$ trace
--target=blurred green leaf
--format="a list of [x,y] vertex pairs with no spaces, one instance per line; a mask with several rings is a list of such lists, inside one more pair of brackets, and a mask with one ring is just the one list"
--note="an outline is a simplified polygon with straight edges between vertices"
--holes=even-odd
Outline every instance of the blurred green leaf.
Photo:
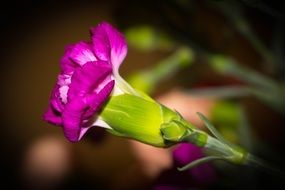
[[215,71],[219,72],[219,73],[235,77],[241,81],[245,82],[248,86],[247,91],[269,106],[283,114],[285,114],[285,91],[283,86],[276,81],[268,77],[263,75],[252,69],[246,67],[239,64],[232,58],[221,55],[213,55],[209,57],[209,63]]
[[180,69],[185,67],[191,65],[194,58],[194,55],[191,49],[184,47],[182,47],[178,49],[168,57],[162,60],[157,64],[154,67],[137,72],[133,74],[127,79],[130,84],[137,89],[147,93],[152,93],[160,82],[165,79],[170,77],[176,74]]
[[162,49],[166,50],[172,48],[173,44],[173,42],[164,34],[154,29],[153,27],[145,25],[141,25],[143,26],[138,26],[130,28],[125,31],[125,35],[129,44],[130,45],[140,50],[145,51],[151,51],[155,49]]

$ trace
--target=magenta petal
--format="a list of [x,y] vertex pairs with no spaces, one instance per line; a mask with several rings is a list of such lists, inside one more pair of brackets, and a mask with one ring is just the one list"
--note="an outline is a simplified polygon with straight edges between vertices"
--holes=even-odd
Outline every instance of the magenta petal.
[[84,65],[80,68],[76,69],[76,70],[73,75],[71,80],[71,84],[69,86],[68,97],[68,101],[72,101],[73,97],[83,96],[87,93],[91,93],[96,90],[96,88],[100,83],[101,82],[112,73],[112,69],[110,65],[103,61],[97,61],[95,62],[89,62]]
[[71,60],[72,60],[76,63],[82,66],[83,65],[88,62],[95,61],[97,60],[94,54],[93,53],[91,48],[92,48],[91,44],[86,42],[81,41],[75,45],[74,46],[70,52],[69,56]]
[[106,85],[104,87],[98,94],[96,93],[90,94],[86,96],[86,102],[90,107],[90,109],[85,113],[85,117],[89,117],[91,116],[100,109],[105,102],[107,98],[109,96],[113,89],[115,82],[116,81],[112,80]]
[[84,126],[84,122],[86,122],[98,111],[109,96],[112,90],[114,85],[114,81],[110,81],[98,94],[94,92],[93,95],[89,96],[86,98],[78,97],[74,99],[69,103],[66,106],[62,116],[63,118],[63,123],[64,133],[67,138],[72,142],[75,142],[79,140],[87,131],[90,127],[86,128],[86,126]]
[[64,106],[61,100],[59,90],[60,86],[56,84],[53,90],[52,91],[50,99],[50,104],[52,107],[54,109],[59,112],[61,112],[64,108]]
[[57,125],[61,125],[62,123],[62,121],[61,114],[55,110],[50,107],[49,107],[47,111],[45,112],[43,116],[43,120],[44,120],[52,124]]
[[60,74],[58,77],[57,84],[60,86],[66,86],[70,84],[71,82],[71,75],[65,74]]
[[[84,113],[84,117],[83,119],[87,120],[93,116],[102,106],[106,101],[113,89],[115,83],[116,82],[112,80],[98,93],[100,94],[94,93],[86,98],[86,101],[89,106],[89,109]],[[85,127],[85,126],[80,128],[80,131],[78,139],[78,140],[93,126]]]
[[50,103],[47,111],[44,113],[43,118],[46,121],[52,124],[57,125],[61,125],[62,123],[61,112],[64,108],[64,106],[61,101],[59,95],[59,88],[60,86],[56,84],[52,91],[50,99]]
[[127,53],[127,44],[125,39],[124,36],[109,24],[105,22],[103,22],[96,27],[91,29],[91,36],[93,44],[93,50],[96,56],[101,60],[108,61],[110,60],[113,67],[116,71],[118,70],[120,65],[125,57]]
[[84,111],[87,109],[87,105],[84,102],[82,98],[83,97],[78,97],[71,102],[67,103],[65,109],[62,114],[63,124],[63,128],[66,138],[72,142],[74,142],[78,141],[80,133],[80,130],[82,123]]
[[[106,100],[111,92],[114,86],[114,82],[111,78],[112,70],[111,66],[104,61],[96,61],[94,62],[88,62],[81,67],[77,68],[72,76],[71,81],[68,92],[68,100],[62,115],[63,119],[63,126],[65,135],[69,140],[73,142],[78,141],[80,137],[87,131],[85,125],[98,110]],[[109,77],[111,81],[102,87],[102,89],[98,89],[102,82]]]
[[70,45],[66,46],[64,54],[61,59],[60,63],[61,69],[63,73],[72,73],[77,66],[77,65],[70,60],[70,54],[74,46],[75,45]]

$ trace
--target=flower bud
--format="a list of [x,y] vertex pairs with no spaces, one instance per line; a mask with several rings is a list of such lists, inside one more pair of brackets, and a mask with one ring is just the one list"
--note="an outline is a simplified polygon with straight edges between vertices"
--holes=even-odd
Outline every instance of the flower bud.
[[163,135],[164,139],[175,142],[179,142],[186,134],[187,136],[188,131],[186,127],[182,125],[182,123],[176,120],[173,120],[167,123],[163,123],[161,126],[161,131]]

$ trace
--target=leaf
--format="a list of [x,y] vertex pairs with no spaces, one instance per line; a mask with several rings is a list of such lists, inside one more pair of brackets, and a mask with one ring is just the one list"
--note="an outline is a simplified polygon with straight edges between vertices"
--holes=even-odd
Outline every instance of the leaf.
[[225,139],[224,138],[216,129],[204,115],[198,112],[197,113],[200,118],[204,123],[206,126],[211,132],[215,137],[223,143],[231,147],[232,146],[230,142],[229,142]]

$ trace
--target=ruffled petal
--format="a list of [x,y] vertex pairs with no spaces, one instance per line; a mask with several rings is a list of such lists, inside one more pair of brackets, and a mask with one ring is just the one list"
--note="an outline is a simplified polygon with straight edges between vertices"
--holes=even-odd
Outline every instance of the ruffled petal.
[[98,94],[94,92],[93,94],[86,97],[77,97],[67,104],[64,111],[62,116],[63,120],[63,127],[65,136],[72,142],[74,142],[79,141],[81,137],[85,134],[90,127],[91,126],[85,126],[85,123],[89,123],[89,119],[90,119],[95,116],[94,115],[101,107],[106,101],[110,94],[114,86],[114,81],[110,81]]
[[83,115],[85,111],[88,107],[83,100],[82,97],[78,97],[75,99],[73,99],[73,101],[67,103],[65,109],[62,114],[63,126],[64,133],[66,137],[69,141],[74,142],[78,141],[81,127],[83,119]]
[[98,93],[88,94],[85,99],[87,104],[88,104],[90,108],[88,110],[85,114],[85,117],[90,117],[96,112],[100,109],[105,102],[107,98],[108,98],[114,87],[115,81],[113,80],[103,87],[103,89]]
[[57,84],[60,86],[68,86],[71,82],[71,76],[73,75],[67,74],[60,74],[58,77]]
[[58,77],[57,84],[60,86],[58,90],[59,96],[61,100],[62,103],[66,104],[67,102],[67,93],[69,89],[69,85],[71,82],[71,76],[73,75],[64,74],[60,74]]
[[74,46],[70,52],[69,56],[72,61],[73,59],[73,61],[81,66],[88,62],[96,61],[97,60],[95,56],[92,51],[92,47],[91,44],[83,41],[82,41],[74,45]]
[[50,104],[54,110],[55,109],[57,112],[61,112],[64,108],[64,105],[62,100],[60,96],[60,92],[59,90],[60,86],[56,84],[52,91],[50,99]]
[[[111,66],[104,61],[96,61],[94,62],[89,62],[85,63],[82,67],[77,68],[74,72],[72,76],[71,81],[67,95],[67,99],[68,99],[62,114],[63,122],[63,126],[65,135],[70,141],[74,142],[78,141],[80,137],[87,131],[86,126],[85,126],[94,115],[100,108],[109,96],[114,86],[114,82],[111,78],[112,70]],[[105,86],[101,87],[103,89],[98,89],[101,83],[107,79],[105,78],[110,78],[110,80]]]
[[95,110],[96,111],[98,111],[99,107],[100,109],[101,107],[106,100],[109,96],[113,89],[115,84],[115,81],[113,80],[111,81],[105,86],[104,87],[97,95],[92,98],[87,100],[87,101],[91,108]]
[[43,116],[43,120],[44,120],[54,125],[58,125],[58,126],[62,125],[62,122],[61,113],[58,112],[51,107],[50,106],[46,112],[45,112]]
[[48,108],[46,112],[45,112],[43,116],[43,120],[44,120],[52,124],[57,125],[62,125],[61,112],[64,108],[64,106],[60,98],[59,90],[60,86],[56,84],[52,91],[50,99],[50,103]]
[[118,71],[120,65],[125,57],[127,53],[127,44],[125,39],[124,36],[113,27],[109,24],[105,22],[102,23],[101,23],[96,27],[91,29],[91,36],[93,44],[93,51],[98,59],[106,61],[111,61],[112,66],[115,71]]
[[88,93],[93,93],[91,92],[96,91],[96,89],[101,82],[107,77],[109,77],[112,73],[112,69],[110,65],[109,65],[104,61],[98,61],[94,62],[89,62],[84,65],[80,68],[76,69],[71,79],[71,84],[69,85],[68,96],[68,101],[72,101],[72,99],[79,96],[80,97],[84,96]]
[[[90,121],[89,123],[90,118],[94,118],[95,113],[98,112],[106,101],[113,89],[115,82],[116,81],[112,80],[97,94],[98,93],[93,93],[93,94],[86,97],[86,102],[89,106],[89,109],[85,112],[83,117],[83,121],[86,121],[86,125],[88,123],[87,127],[85,126],[81,123],[81,126],[78,139],[79,141],[82,137],[93,125],[90,125]],[[103,127],[105,127],[104,125]]]
[[65,51],[63,56],[62,57],[60,61],[60,65],[62,72],[63,73],[67,73],[69,74],[73,72],[76,67],[78,67],[78,65],[74,63],[74,62],[70,60],[70,54],[74,46],[75,45],[69,45],[65,47]]

